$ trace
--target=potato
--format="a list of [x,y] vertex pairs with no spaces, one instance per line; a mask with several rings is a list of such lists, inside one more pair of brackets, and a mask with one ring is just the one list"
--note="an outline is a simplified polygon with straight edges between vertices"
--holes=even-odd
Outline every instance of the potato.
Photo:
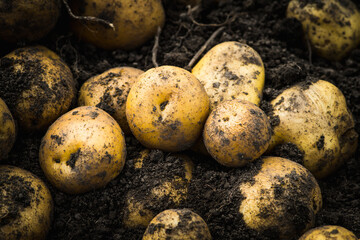
[[36,46],[32,47],[20,48],[3,57],[0,61],[0,95],[8,105],[15,118],[23,129],[27,131],[33,131],[44,130],[62,114],[66,112],[70,106],[75,101],[76,91],[76,83],[68,66],[61,60],[59,56],[50,50],[42,46]]
[[210,98],[210,109],[212,110],[221,102],[226,100],[239,99],[246,100],[258,105],[260,102],[264,85],[265,77],[265,72],[262,60],[258,53],[248,45],[233,41],[229,42],[224,42],[217,45],[204,55],[200,61],[195,66],[192,70],[192,72],[201,82]]
[[82,193],[103,187],[120,173],[125,163],[126,154],[125,141],[121,128],[111,116],[101,109],[91,106],[86,106],[76,108],[57,119],[49,128],[41,142],[39,159],[40,165],[50,183],[60,190],[67,193],[74,194]]
[[239,183],[239,190],[244,197],[239,206],[239,212],[245,222],[246,226],[262,234],[267,231],[271,231],[273,239],[290,239],[302,233],[313,226],[315,221],[315,216],[322,205],[322,198],[320,189],[313,175],[305,168],[299,164],[283,158],[275,157],[268,157],[263,159],[260,171],[249,181]]
[[203,136],[205,145],[211,156],[221,164],[230,167],[241,167],[261,156],[267,149],[269,145],[271,137],[271,128],[270,123],[265,113],[258,107],[254,104],[244,100],[235,99],[233,100],[225,101],[220,104],[212,111],[205,124]]
[[126,115],[131,130],[134,135],[142,144],[148,148],[153,148],[171,152],[184,150],[192,146],[200,135],[205,121],[209,113],[209,99],[203,87],[197,79],[192,74],[185,70],[178,67],[170,66],[164,66],[151,69],[139,76],[138,80],[131,89],[128,96],[126,106]]
[[61,5],[60,0],[34,0],[30,1],[26,0],[0,0],[0,40],[4,40],[10,42],[16,42],[25,40],[30,41],[35,41],[45,36],[55,25],[60,15]]
[[17,239],[26,240],[35,239],[39,240],[46,239],[47,234],[50,229],[53,215],[53,202],[50,192],[44,182],[32,173],[14,166],[2,165],[0,169],[0,238],[3,240],[12,240]]
[[132,67],[116,67],[108,70],[101,74],[91,78],[84,83],[81,88],[79,93],[78,104],[81,106],[96,106],[109,113],[119,124],[124,133],[128,135],[132,133],[131,132],[127,122],[125,110],[126,108],[126,100],[131,87],[136,81],[138,76],[143,73],[143,71]]
[[315,228],[308,231],[299,238],[299,240],[329,240],[327,239],[336,240],[358,240],[354,233],[340,226],[327,225]]
[[11,113],[8,108],[4,101],[0,98],[0,151],[0,160],[7,157],[7,155],[10,151],[15,141],[16,136],[16,132],[15,123]]
[[70,2],[72,10],[76,15],[85,16],[90,16],[105,20],[113,24],[114,29],[101,23],[90,21],[85,21],[73,20],[71,26],[72,30],[80,39],[104,49],[119,49],[130,50],[138,47],[142,45],[156,34],[158,27],[163,27],[165,20],[165,15],[161,0],[139,0],[135,1],[121,0],[114,1],[106,0],[74,0]]
[[295,18],[301,22],[305,39],[309,41],[314,52],[320,56],[329,60],[340,60],[359,44],[360,40],[360,14],[355,4],[348,0],[326,0],[308,1],[304,2],[300,0],[293,0],[289,2],[287,10],[287,18]]
[[280,118],[280,123],[273,130],[273,134],[269,149],[280,144],[290,142],[296,145],[304,154],[303,165],[313,173],[318,178],[323,178],[329,175],[340,167],[356,150],[358,139],[358,135],[355,130],[355,124],[351,112],[347,109],[346,100],[341,91],[336,86],[326,81],[320,80],[313,83],[304,83],[296,85],[286,90],[271,102],[274,116]]
[[161,240],[165,239],[180,240],[212,240],[211,235],[207,225],[205,221],[197,214],[188,209],[169,209],[160,213],[151,221],[144,234],[142,240]]

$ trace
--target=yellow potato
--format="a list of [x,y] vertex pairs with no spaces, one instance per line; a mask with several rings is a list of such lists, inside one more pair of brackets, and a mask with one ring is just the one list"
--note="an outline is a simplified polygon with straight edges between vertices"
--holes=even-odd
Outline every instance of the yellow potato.
[[265,113],[253,103],[242,100],[236,99],[223,102],[216,107],[211,113],[206,122],[203,136],[205,145],[211,156],[221,164],[230,167],[241,167],[261,156],[267,149],[269,145],[271,137],[271,128],[270,123]]
[[313,173],[318,178],[322,178],[327,176],[339,168],[356,150],[358,139],[358,135],[355,130],[355,124],[351,112],[347,109],[346,100],[341,91],[336,86],[326,81],[320,80],[314,83],[296,85],[286,90],[271,102],[274,116],[279,117],[280,121],[279,125],[275,126],[273,130],[273,134],[269,149],[279,144],[290,142],[296,145],[304,154],[303,165]]
[[0,91],[4,93],[3,99],[8,105],[15,118],[19,123],[22,128],[28,131],[44,130],[62,114],[66,112],[75,100],[76,92],[76,83],[68,66],[61,60],[59,56],[50,50],[42,46],[34,46],[32,47],[20,48],[3,57],[0,61],[0,69],[1,73],[0,80]]
[[192,74],[185,70],[174,66],[164,66],[151,69],[139,76],[138,80],[131,89],[128,96],[126,106],[126,115],[131,130],[134,135],[142,144],[148,148],[154,148],[172,152],[185,150],[192,146],[200,135],[205,121],[209,112],[209,99],[203,87],[197,79]]
[[126,156],[125,140],[121,129],[117,123],[109,114],[98,108],[90,106],[79,107],[63,115],[51,125],[42,140],[40,148],[40,165],[49,181],[57,188],[62,191],[73,194],[82,193],[103,187],[120,173],[124,165]]
[[142,240],[162,240],[166,239],[179,240],[212,240],[211,235],[207,225],[205,221],[197,214],[188,209],[169,209],[160,213],[151,221],[144,234]]
[[55,26],[61,11],[61,0],[34,0],[30,1],[26,0],[0,0],[0,39],[10,42],[16,42],[25,40],[30,41],[38,40],[43,37]]
[[360,40],[360,14],[355,4],[348,0],[330,0],[308,1],[306,3],[300,0],[293,0],[289,2],[287,10],[287,18],[295,18],[301,22],[305,39],[309,41],[313,50],[321,57],[331,60],[340,60],[359,44]]
[[143,71],[132,67],[119,67],[117,68],[112,68],[101,74],[91,78],[84,83],[80,89],[78,102],[79,106],[96,106],[109,113],[119,124],[125,134],[130,134],[131,132],[127,122],[125,110],[126,108],[126,100],[129,92],[132,86],[136,81],[138,76],[143,73]]
[[261,233],[272,230],[271,231],[275,233],[271,236],[275,239],[291,239],[297,235],[301,234],[314,225],[316,215],[322,205],[322,198],[320,189],[316,180],[308,170],[299,164],[283,158],[273,157],[263,158],[263,162],[259,171],[250,181],[240,183],[239,189],[244,199],[240,202],[239,211],[247,227]]
[[40,240],[46,239],[46,235],[50,229],[53,215],[53,201],[49,190],[42,180],[33,174],[25,170],[13,166],[3,165],[0,168],[0,240],[12,240],[16,239],[27,240],[33,239]]
[[0,98],[0,151],[0,160],[7,157],[7,155],[10,151],[15,141],[16,135],[15,123],[11,113],[7,107],[7,106],[4,101]]
[[115,49],[120,48],[126,50],[134,49],[142,45],[156,34],[158,27],[163,27],[165,20],[165,15],[161,0],[138,0],[136,1],[122,0],[113,1],[109,0],[70,0],[72,10],[76,15],[85,16],[90,16],[105,20],[113,24],[114,29],[102,23],[98,23],[93,21],[88,21],[72,20],[71,28],[78,37],[83,40],[104,49]]
[[340,226],[328,225],[327,225],[315,228],[308,231],[299,238],[299,240],[330,240],[328,239],[335,240],[358,240],[354,233]]

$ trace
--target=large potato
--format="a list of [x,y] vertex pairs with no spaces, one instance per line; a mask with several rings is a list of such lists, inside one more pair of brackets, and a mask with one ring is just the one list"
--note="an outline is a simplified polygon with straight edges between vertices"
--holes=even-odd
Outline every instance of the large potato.
[[66,112],[70,106],[75,101],[76,91],[76,85],[69,67],[61,60],[59,56],[50,50],[42,46],[36,46],[32,47],[20,48],[3,57],[0,61],[0,95],[8,105],[15,118],[23,129],[29,131],[44,130],[62,114]]
[[340,226],[328,225],[327,225],[315,228],[308,231],[299,238],[299,240],[330,240],[328,239],[335,240],[358,240],[354,233]]
[[0,151],[0,160],[6,157],[7,155],[10,151],[15,141],[16,135],[15,123],[11,113],[7,107],[7,106],[4,101],[0,98]]
[[187,149],[194,144],[197,139],[200,135],[205,121],[209,112],[209,99],[203,87],[197,79],[192,74],[185,70],[174,66],[164,66],[151,69],[139,76],[138,80],[131,89],[128,96],[126,106],[126,115],[131,130],[135,137],[146,147],[160,149],[166,151],[181,151]]
[[40,148],[40,165],[49,181],[58,189],[67,193],[75,194],[85,192],[103,187],[120,173],[125,163],[126,154],[125,141],[123,133],[117,122],[108,114],[104,111],[98,108],[90,106],[76,108],[62,116],[51,125],[42,140]]
[[60,14],[61,6],[61,0],[34,0],[30,1],[26,0],[0,0],[0,40],[4,40],[10,42],[15,42],[23,40],[33,41],[44,37],[55,25]]
[[356,150],[358,139],[358,135],[355,130],[355,124],[352,115],[348,109],[346,104],[346,100],[341,91],[336,86],[326,81],[320,80],[313,83],[305,83],[296,85],[286,90],[271,102],[274,116],[279,117],[280,123],[273,130],[273,134],[269,149],[279,144],[290,142],[296,145],[304,154],[303,165],[313,173],[318,178],[326,177],[340,167]]
[[259,171],[251,180],[240,183],[239,189],[243,197],[239,206],[239,212],[247,227],[261,233],[268,231],[272,232],[273,239],[290,239],[304,232],[313,226],[315,222],[315,216],[321,207],[322,203],[321,191],[313,175],[305,168],[299,164],[283,158],[273,157],[263,158],[263,162]]
[[131,132],[127,122],[125,108],[126,110],[126,100],[129,92],[132,86],[137,80],[137,77],[144,72],[143,71],[135,68],[127,67],[120,67],[116,68],[112,68],[101,74],[91,78],[84,83],[80,89],[78,102],[80,106],[86,105],[87,106],[96,106],[108,112],[119,124],[125,134],[130,134]]
[[165,15],[161,0],[136,0],[138,1],[122,0],[113,1],[107,0],[74,0],[70,2],[72,10],[76,15],[85,16],[90,16],[105,20],[113,24],[114,29],[101,23],[90,21],[73,20],[71,26],[74,33],[80,38],[101,48],[108,49],[115,49],[120,48],[125,50],[129,50],[140,46],[155,35],[158,27],[162,27],[165,21]]
[[287,10],[287,18],[295,18],[301,22],[305,38],[310,42],[313,50],[322,57],[331,60],[340,60],[359,44],[360,40],[360,14],[355,4],[348,0],[316,0],[309,1],[293,0],[289,2]]
[[16,239],[27,240],[41,240],[46,239],[46,236],[51,226],[53,211],[53,201],[49,190],[42,180],[28,171],[12,166],[2,165],[4,166],[0,166],[0,240],[12,240]]

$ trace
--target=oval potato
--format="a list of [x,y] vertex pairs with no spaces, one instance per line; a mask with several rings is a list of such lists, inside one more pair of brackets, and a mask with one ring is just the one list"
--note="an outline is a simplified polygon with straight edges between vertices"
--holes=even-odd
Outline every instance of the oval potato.
[[298,239],[300,240],[329,240],[327,239],[336,240],[358,240],[354,233],[340,226],[330,225],[327,225],[319,227],[312,229],[311,229],[304,234]]
[[11,113],[7,107],[7,106],[4,101],[0,98],[0,151],[0,160],[7,157],[7,155],[10,151],[15,141],[16,136],[16,132],[15,123]]

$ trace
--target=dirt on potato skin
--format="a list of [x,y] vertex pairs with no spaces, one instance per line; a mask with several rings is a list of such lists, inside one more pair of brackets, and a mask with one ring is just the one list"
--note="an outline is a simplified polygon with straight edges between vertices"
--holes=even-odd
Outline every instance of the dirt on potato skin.
[[[226,0],[218,6],[209,5],[192,14],[196,21],[203,23],[223,23],[227,18],[236,15],[235,20],[225,24],[225,28],[214,40],[206,50],[223,41],[240,41],[253,47],[261,56],[265,66],[266,74],[265,87],[261,107],[265,110],[268,103],[278,95],[282,89],[303,81],[317,79],[327,80],[339,87],[347,99],[348,107],[353,114],[358,132],[360,127],[360,46],[354,50],[340,62],[330,62],[312,54],[312,64],[309,60],[309,52],[301,37],[301,26],[294,20],[284,18],[288,0],[269,1],[265,0]],[[38,162],[38,156],[42,132],[27,134],[19,132],[16,142],[8,158],[0,163],[14,165],[29,170],[44,180],[50,188],[55,204],[54,220],[48,239],[140,239],[146,228],[129,230],[122,227],[123,202],[127,189],[133,187],[130,174],[125,167],[121,174],[104,188],[81,195],[69,195],[59,192],[47,182]],[[190,184],[188,201],[181,206],[189,208],[203,217],[202,212],[212,213],[212,217],[206,220],[214,239],[273,239],[271,233],[260,235],[250,230],[244,230],[238,221],[233,221],[233,210],[237,208],[224,198],[239,174],[255,174],[249,168],[256,169],[257,163],[241,169],[231,169],[219,166],[213,159],[189,152],[185,152],[193,159],[195,166],[192,183]],[[112,67],[121,66],[130,66],[145,70],[154,67],[151,60],[152,54],[153,40],[136,50],[127,52],[121,50],[111,51],[104,51],[93,46],[79,42],[67,28],[66,12],[63,7],[63,13],[58,25],[47,37],[37,42],[46,46],[60,55],[70,67],[80,86],[87,79]],[[358,146],[356,153],[337,171],[332,175],[319,181],[323,197],[323,209],[318,213],[315,226],[328,225],[340,225],[360,236],[360,154]],[[159,65],[173,65],[190,69],[187,65],[195,54],[218,27],[195,25],[188,16],[186,8],[168,3],[166,6],[167,20],[160,37],[157,61]],[[288,144],[277,148],[271,155],[286,157],[300,163],[302,154],[294,145]],[[127,159],[133,159],[143,148],[134,137],[127,137]],[[30,43],[22,42],[15,45],[0,43],[0,58],[18,47],[26,46]],[[276,125],[277,120],[273,119],[272,125]],[[360,3],[355,4],[360,8]],[[144,182],[145,186],[150,183]]]

